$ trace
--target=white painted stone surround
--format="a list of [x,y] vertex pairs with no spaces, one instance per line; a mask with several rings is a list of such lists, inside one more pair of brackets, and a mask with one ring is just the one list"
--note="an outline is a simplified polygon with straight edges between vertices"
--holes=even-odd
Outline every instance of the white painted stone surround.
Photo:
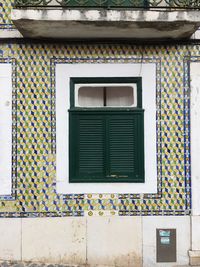
[[[156,150],[156,63],[149,63],[114,64],[110,63],[104,64],[80,64],[57,64],[56,67],[56,150],[56,168],[57,192],[65,194],[78,193],[153,193],[157,192],[157,173]],[[145,135],[145,183],[69,183],[68,168],[68,145],[68,110],[70,106],[69,97],[70,96],[69,83],[70,77],[142,77],[142,89],[143,107],[145,111],[144,119],[145,123],[144,127]]]
[[192,206],[191,229],[191,250],[189,254],[190,258],[190,263],[194,266],[199,266],[200,264],[200,217],[200,166],[199,162],[200,148],[200,62],[191,62],[190,65],[191,94],[191,164],[192,198]]
[[[0,219],[0,234],[1,238],[0,245],[0,260],[17,260],[60,264],[63,263],[81,266],[87,264],[91,267],[165,267],[185,266],[189,264],[188,251],[190,248],[190,220],[189,216],[182,216],[178,217],[172,216],[161,216],[143,217],[139,216],[115,217],[76,217],[54,218],[23,218]],[[177,262],[173,263],[156,263],[156,228],[175,228],[177,231]]]
[[191,162],[192,166],[191,170],[192,178],[192,211],[193,215],[198,216],[200,215],[200,200],[199,196],[200,188],[200,166],[199,162],[200,148],[200,63],[198,62],[194,62],[190,64],[191,91],[191,145]]
[[11,195],[11,175],[12,143],[12,77],[12,65],[8,63],[0,63],[0,90],[1,94],[0,101],[0,149],[1,153],[0,162],[0,195]]

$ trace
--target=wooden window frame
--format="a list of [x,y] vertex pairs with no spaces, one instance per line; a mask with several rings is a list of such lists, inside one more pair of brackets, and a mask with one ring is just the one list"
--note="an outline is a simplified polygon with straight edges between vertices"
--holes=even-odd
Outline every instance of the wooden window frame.
[[[69,182],[72,183],[144,183],[145,179],[144,164],[144,111],[142,108],[142,77],[117,77],[107,78],[103,77],[93,78],[83,78],[71,77],[70,80],[70,98],[69,121]],[[74,136],[78,137],[77,123],[77,118],[83,114],[87,116],[96,115],[96,116],[101,115],[105,120],[105,126],[107,123],[107,118],[114,116],[118,116],[119,118],[122,116],[139,116],[140,126],[140,131],[137,138],[137,142],[140,148],[138,151],[137,165],[139,170],[139,175],[136,177],[131,177],[124,175],[107,175],[107,168],[108,162],[107,152],[105,152],[104,158],[105,168],[105,172],[102,177],[88,176],[81,176],[77,170],[78,161],[76,156],[79,152],[79,147],[77,144],[77,140]],[[137,106],[135,107],[75,107],[75,84],[95,84],[100,85],[104,83],[109,84],[128,84],[133,83],[137,85]],[[104,135],[104,144],[106,148],[107,145],[106,138]],[[74,135],[75,132],[77,135]],[[104,150],[109,149],[105,148]]]

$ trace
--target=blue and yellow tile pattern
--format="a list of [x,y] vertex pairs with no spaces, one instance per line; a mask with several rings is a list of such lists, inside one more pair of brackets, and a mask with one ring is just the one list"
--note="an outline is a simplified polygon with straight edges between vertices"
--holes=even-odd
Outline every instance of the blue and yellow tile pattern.
[[[192,60],[190,54],[194,56],[199,53],[199,47],[180,45],[150,46],[119,44],[88,44],[82,45],[78,44],[18,43],[0,43],[1,62],[12,62],[13,66],[13,178],[12,197],[0,196],[0,217],[36,217],[59,216],[96,216],[173,215],[189,215],[191,210],[191,182],[190,159],[190,119],[189,76],[188,61]],[[111,63],[123,63],[138,62],[145,63],[154,62],[157,67],[157,89],[157,174],[157,193],[151,194],[113,194],[96,194],[62,195],[56,194],[56,166],[55,162],[56,152],[55,105],[55,64],[62,63],[70,64],[77,63]]]

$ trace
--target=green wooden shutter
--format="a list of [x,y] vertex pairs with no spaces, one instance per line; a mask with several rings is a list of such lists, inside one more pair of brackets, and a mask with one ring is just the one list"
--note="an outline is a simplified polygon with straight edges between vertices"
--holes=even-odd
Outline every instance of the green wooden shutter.
[[72,141],[71,145],[70,154],[72,164],[70,174],[71,179],[76,182],[76,180],[83,182],[88,181],[93,181],[96,179],[102,178],[104,175],[104,127],[104,118],[95,114],[88,115],[83,112],[75,113],[76,114],[71,114],[71,123],[70,127],[74,130],[71,133],[70,142]]
[[80,111],[70,111],[70,182],[144,182],[144,145],[143,110],[139,111]]
[[144,167],[143,149],[144,151],[143,142],[143,113],[134,113],[131,115],[127,115],[126,113],[122,115],[112,115],[108,116],[107,120],[107,124],[108,130],[107,129],[108,138],[108,142],[107,146],[109,167],[109,175],[118,181],[119,180],[121,181],[140,182],[144,181]]

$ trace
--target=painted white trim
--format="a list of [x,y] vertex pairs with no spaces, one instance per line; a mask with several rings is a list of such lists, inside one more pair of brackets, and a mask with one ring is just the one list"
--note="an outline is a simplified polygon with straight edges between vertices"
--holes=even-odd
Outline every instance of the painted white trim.
[[[67,194],[72,193],[153,193],[157,192],[157,173],[156,150],[156,63],[150,63],[138,64],[133,63],[129,64],[83,64],[57,64],[56,67],[56,145],[57,149],[56,160],[56,169],[57,191],[59,193]],[[70,77],[138,77],[142,77],[143,107],[145,111],[144,119],[145,123],[145,183],[83,183],[68,183],[68,171],[69,167],[68,158],[68,110],[70,106],[70,96],[69,83]]]
[[200,188],[200,166],[199,162],[200,152],[200,101],[200,62],[194,62],[190,64],[191,89],[191,169],[192,191],[192,214],[195,215],[200,215],[200,200],[199,196]]
[[1,150],[0,163],[0,171],[1,169],[0,178],[0,195],[11,195],[11,188],[12,182],[11,178],[12,156],[12,65],[7,63],[0,63],[0,91],[1,95],[0,98],[0,146]]
[[0,32],[0,38],[23,38],[22,34],[17,30],[13,29],[1,29]]

